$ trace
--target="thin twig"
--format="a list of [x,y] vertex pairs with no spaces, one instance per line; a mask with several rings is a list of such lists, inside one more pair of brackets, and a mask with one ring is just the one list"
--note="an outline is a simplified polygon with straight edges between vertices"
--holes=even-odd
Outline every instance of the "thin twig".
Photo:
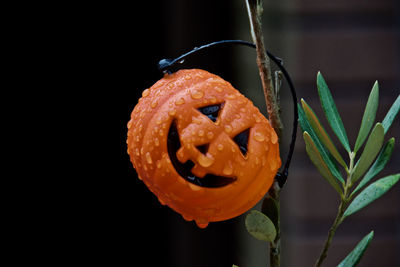
[[342,200],[338,209],[338,213],[335,219],[333,224],[330,229],[328,233],[328,236],[320,255],[315,265],[315,267],[319,267],[323,264],[322,263],[327,256],[327,253],[330,246],[332,240],[336,232],[336,230],[341,223],[343,219],[343,215],[345,210],[345,204]]
[[278,104],[276,100],[275,92],[272,78],[271,71],[270,62],[265,49],[262,30],[261,17],[263,11],[262,4],[262,0],[246,0],[246,4],[250,22],[250,28],[253,41],[256,45],[257,57],[257,63],[260,75],[269,117],[272,125],[279,137],[281,136],[283,126],[280,117]]
[[[279,112],[279,106],[275,92],[271,72],[270,62],[265,49],[261,23],[261,16],[263,11],[262,4],[262,0],[246,0],[246,5],[250,22],[250,28],[253,41],[256,45],[257,57],[257,63],[260,75],[268,113],[271,123],[278,136],[281,137],[282,129],[283,128]],[[280,267],[281,244],[280,239],[281,235],[280,226],[280,214],[279,203],[280,187],[276,179],[269,191],[269,195],[276,201],[278,209],[277,212],[278,219],[275,226],[277,234],[275,240],[269,243],[270,267]]]
[[343,195],[341,195],[340,206],[339,204],[338,212],[334,221],[328,233],[328,235],[323,248],[316,262],[315,267],[320,267],[327,256],[330,245],[333,238],[336,232],[336,230],[343,221],[344,219],[343,215],[348,206],[348,205],[352,198],[349,192],[351,187],[351,178],[354,166],[355,155],[352,151],[349,155],[350,159],[349,169],[347,172],[347,181],[344,187]]

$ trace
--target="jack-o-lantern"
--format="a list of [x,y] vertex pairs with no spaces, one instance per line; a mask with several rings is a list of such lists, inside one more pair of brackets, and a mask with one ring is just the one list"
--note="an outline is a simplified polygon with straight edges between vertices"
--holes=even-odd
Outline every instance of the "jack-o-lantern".
[[266,193],[272,184],[278,169],[281,165],[279,154],[278,138],[270,123],[249,100],[233,87],[230,83],[215,75],[203,70],[189,69],[166,75],[150,88],[143,91],[142,96],[133,111],[128,126],[128,152],[139,177],[158,198],[161,203],[170,207],[181,214],[185,220],[195,220],[199,227],[206,227],[209,222],[226,220],[240,215],[255,205]]

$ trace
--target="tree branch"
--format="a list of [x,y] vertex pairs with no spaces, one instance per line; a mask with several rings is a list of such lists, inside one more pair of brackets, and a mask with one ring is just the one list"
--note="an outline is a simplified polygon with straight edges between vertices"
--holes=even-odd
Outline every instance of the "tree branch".
[[[270,62],[265,49],[262,30],[261,17],[263,11],[262,4],[262,0],[246,0],[246,5],[250,22],[250,29],[253,41],[256,45],[257,57],[257,63],[260,75],[268,113],[272,126],[280,139],[283,127],[280,117],[280,110],[277,96],[276,95],[277,93],[274,88],[271,72]],[[270,197],[274,199],[277,205],[277,214],[278,218],[275,226],[277,233],[275,240],[269,243],[270,267],[280,267],[281,244],[280,240],[281,236],[280,225],[280,205],[279,201],[280,189],[278,181],[276,179],[269,191]]]
[[281,137],[282,130],[283,128],[279,112],[279,107],[275,93],[271,72],[270,62],[265,49],[262,30],[261,16],[263,11],[262,4],[262,0],[246,0],[246,5],[250,22],[250,28],[253,41],[256,45],[257,57],[257,63],[261,80],[266,103],[268,115],[272,125],[276,132],[279,137]]

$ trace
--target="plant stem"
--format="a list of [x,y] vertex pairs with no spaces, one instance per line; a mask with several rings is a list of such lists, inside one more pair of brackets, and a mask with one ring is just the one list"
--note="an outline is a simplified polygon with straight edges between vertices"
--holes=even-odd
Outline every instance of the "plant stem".
[[[271,72],[270,62],[265,49],[261,22],[261,18],[263,10],[262,4],[262,0],[246,0],[246,5],[250,22],[250,28],[253,41],[256,45],[257,57],[257,63],[261,80],[268,113],[271,124],[280,139],[283,126],[280,117],[280,110],[276,95],[274,88]],[[270,256],[270,267],[280,267],[280,254],[281,250],[280,233],[280,221],[279,202],[280,188],[278,182],[275,180],[269,191],[270,196],[275,199],[278,209],[277,211],[278,221],[275,226],[277,234],[275,240],[270,243],[270,248],[269,252]]]
[[319,267],[327,256],[327,253],[331,243],[332,239],[335,234],[336,230],[341,223],[343,219],[343,214],[345,210],[345,203],[342,199],[341,202],[339,206],[337,215],[333,224],[330,229],[328,233],[328,236],[324,246],[318,259],[315,265],[315,267]]
[[350,201],[352,196],[350,195],[349,197],[349,192],[352,185],[351,182],[351,178],[353,171],[354,165],[355,153],[351,152],[350,154],[349,152],[350,161],[349,168],[347,171],[347,180],[345,185],[343,194],[341,197],[341,199],[337,214],[333,224],[329,230],[327,239],[318,259],[315,265],[315,267],[319,267],[323,264],[322,263],[327,256],[327,253],[330,246],[332,240],[336,232],[336,230],[343,220],[343,215]]
[[276,237],[274,241],[269,243],[269,245],[270,267],[279,267],[280,265],[281,243],[280,239],[281,235],[280,226],[280,188],[277,182],[274,182],[274,183],[272,187],[269,192],[271,198],[273,198],[276,204],[277,208],[277,220],[274,225],[275,225],[276,231]]
[[246,0],[246,4],[249,18],[250,22],[250,28],[253,41],[256,45],[257,57],[257,63],[261,80],[266,103],[269,118],[274,129],[279,137],[281,136],[283,126],[280,118],[279,111],[279,107],[275,93],[271,72],[270,62],[265,50],[264,41],[262,30],[261,18],[263,10],[262,4],[262,0]]

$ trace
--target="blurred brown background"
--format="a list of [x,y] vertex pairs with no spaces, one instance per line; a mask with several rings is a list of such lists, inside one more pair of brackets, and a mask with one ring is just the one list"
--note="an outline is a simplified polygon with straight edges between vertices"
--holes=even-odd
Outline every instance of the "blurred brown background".
[[[176,57],[196,46],[223,39],[241,39],[250,41],[249,24],[244,1],[218,1],[208,0],[196,1],[173,0],[169,1],[142,1],[132,4],[98,4],[75,8],[68,19],[75,22],[77,41],[68,43],[79,48],[81,62],[74,70],[88,81],[81,87],[89,93],[86,100],[97,105],[91,111],[90,120],[101,118],[94,125],[96,131],[91,133],[90,138],[97,137],[96,152],[91,151],[89,158],[93,166],[84,177],[81,201],[77,202],[79,217],[74,223],[78,234],[71,255],[85,255],[88,263],[95,259],[100,262],[108,260],[115,264],[121,262],[136,266],[213,267],[237,265],[241,267],[268,266],[266,245],[248,235],[244,227],[244,215],[221,223],[212,223],[204,230],[197,228],[193,222],[187,222],[169,208],[159,204],[156,198],[137,177],[126,153],[126,124],[141,92],[163,76],[157,70],[158,59]],[[292,0],[271,1],[265,0],[263,20],[267,49],[283,59],[297,89],[298,96],[305,98],[320,116],[324,125],[328,128],[320,107],[316,87],[316,73],[321,71],[331,89],[352,145],[355,141],[365,104],[374,81],[379,79],[380,99],[377,120],[381,120],[400,91],[400,1],[392,0],[338,1]],[[298,138],[289,178],[282,195],[282,240],[283,244],[282,267],[313,266],[336,214],[338,199],[334,192],[311,164],[306,154],[302,138]],[[400,188],[398,184],[387,194],[369,207],[347,219],[338,230],[324,266],[336,266],[351,250],[360,239],[373,229],[376,235],[359,266],[400,266]],[[181,68],[202,68],[222,76],[264,110],[262,91],[255,60],[255,51],[245,47],[218,47],[201,52],[187,59]],[[285,158],[291,129],[292,109],[287,89],[286,85],[282,89],[282,113],[286,127],[281,156]],[[397,145],[386,170],[377,177],[399,172],[400,151]],[[398,117],[385,140],[394,135],[400,140],[400,125]]]

